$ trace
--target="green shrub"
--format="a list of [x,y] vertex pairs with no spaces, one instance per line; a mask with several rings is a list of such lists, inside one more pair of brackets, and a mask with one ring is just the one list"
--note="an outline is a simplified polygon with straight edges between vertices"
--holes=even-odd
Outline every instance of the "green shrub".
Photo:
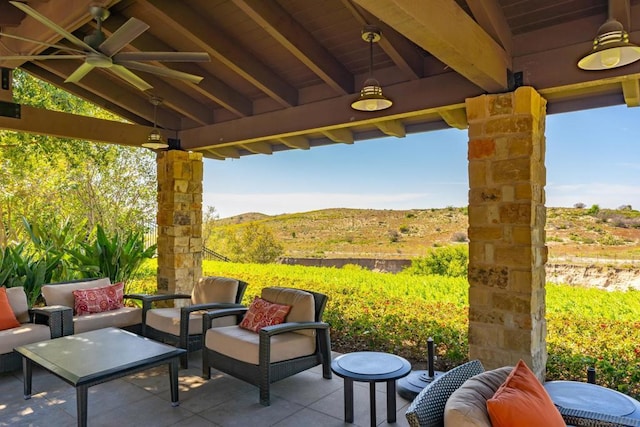
[[438,275],[452,277],[466,277],[468,270],[468,247],[465,245],[453,245],[430,250],[426,257],[413,259],[410,267],[404,270],[403,273],[415,275]]

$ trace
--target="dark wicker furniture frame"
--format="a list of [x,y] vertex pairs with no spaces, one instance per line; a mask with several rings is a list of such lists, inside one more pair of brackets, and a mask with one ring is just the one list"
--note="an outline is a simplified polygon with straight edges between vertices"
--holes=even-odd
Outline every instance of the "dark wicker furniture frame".
[[[203,361],[203,378],[210,379],[211,375],[211,368],[221,371],[259,387],[260,397],[260,403],[264,406],[270,406],[270,384],[321,364],[324,379],[332,379],[331,364],[331,348],[329,330],[329,324],[322,321],[322,315],[328,299],[326,295],[310,291],[306,291],[313,295],[315,303],[315,322],[289,322],[263,328],[259,333],[259,365],[242,362],[212,350],[204,346],[202,351]],[[271,337],[282,333],[313,328],[316,332],[316,351],[311,355],[273,363],[269,363],[270,357]],[[203,338],[210,326],[213,318],[229,315],[236,315],[238,325],[248,309],[243,307],[236,309],[226,309],[208,313],[203,316]]]
[[202,333],[194,334],[189,334],[189,317],[191,313],[196,311],[207,310],[231,308],[242,308],[241,302],[248,285],[245,281],[238,280],[238,288],[234,303],[212,303],[196,304],[180,308],[180,335],[178,336],[162,331],[156,329],[145,324],[148,311],[152,309],[155,302],[182,299],[190,299],[192,295],[182,294],[152,295],[134,294],[128,296],[142,301],[142,321],[141,334],[146,337],[165,343],[174,345],[188,351],[180,357],[180,366],[185,369],[188,368],[188,353],[202,349]]
[[[71,309],[63,306],[50,306],[48,307],[34,308],[29,310],[30,319],[30,323],[47,324],[50,329],[52,339],[63,336],[63,315],[71,316]],[[0,354],[0,372],[7,372],[17,370],[22,367],[22,356],[13,350],[10,353]]]

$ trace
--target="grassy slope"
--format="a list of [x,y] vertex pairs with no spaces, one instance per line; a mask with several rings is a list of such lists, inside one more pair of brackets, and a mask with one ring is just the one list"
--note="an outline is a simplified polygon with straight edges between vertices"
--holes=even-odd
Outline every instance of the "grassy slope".
[[[285,246],[285,256],[298,257],[342,258],[411,258],[424,255],[429,248],[449,244],[466,236],[468,225],[466,209],[453,207],[441,209],[409,210],[331,209],[273,216],[252,213],[216,221],[214,231],[219,234],[224,230],[237,230],[250,221],[258,221],[270,227],[278,240]],[[551,259],[569,256],[634,259],[640,258],[640,211],[626,211],[602,210],[598,216],[589,215],[586,209],[564,208],[547,208],[547,242]],[[224,254],[224,245],[212,238],[206,245]],[[628,223],[626,229],[615,225],[624,222]]]

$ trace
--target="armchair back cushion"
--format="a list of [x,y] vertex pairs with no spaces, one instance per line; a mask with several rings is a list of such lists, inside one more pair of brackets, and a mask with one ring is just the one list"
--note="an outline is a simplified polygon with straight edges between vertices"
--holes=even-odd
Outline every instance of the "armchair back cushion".
[[61,284],[55,284],[43,285],[41,291],[47,305],[60,305],[73,308],[75,303],[74,298],[73,291],[77,290],[109,286],[111,283],[109,278],[101,278],[99,279],[87,280]]
[[11,287],[6,289],[6,294],[8,298],[8,301],[12,309],[15,316],[20,323],[28,323],[30,319],[26,294],[23,287]]
[[191,297],[192,304],[202,304],[214,302],[221,303],[235,303],[237,293],[239,284],[238,280],[230,278],[213,276],[209,276],[200,278],[194,287]]
[[[315,303],[313,295],[305,291],[296,289],[276,287],[269,287],[262,290],[262,299],[266,300],[273,303],[290,306],[291,308],[284,322],[311,322],[315,321]],[[294,332],[304,335],[315,336],[315,330],[302,330]]]
[[20,326],[20,323],[17,319],[9,302],[6,291],[6,287],[0,287],[0,330],[5,330],[15,328]]

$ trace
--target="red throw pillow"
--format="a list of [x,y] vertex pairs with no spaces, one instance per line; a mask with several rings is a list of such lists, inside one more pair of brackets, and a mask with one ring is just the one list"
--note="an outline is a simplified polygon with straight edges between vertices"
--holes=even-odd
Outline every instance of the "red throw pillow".
[[74,299],[74,314],[79,315],[98,313],[118,309],[124,307],[123,296],[123,291],[124,285],[123,282],[103,287],[75,290],[73,291]]
[[513,370],[491,399],[487,400],[487,408],[493,427],[553,427],[558,426],[564,427],[565,423],[561,415],[543,386],[538,380],[535,375],[527,366],[521,359]]
[[17,319],[9,302],[5,287],[0,287],[0,330],[5,330],[21,326],[20,323]]
[[257,332],[265,326],[275,325],[283,323],[291,308],[291,306],[272,303],[258,297],[255,297],[239,326],[242,328]]

